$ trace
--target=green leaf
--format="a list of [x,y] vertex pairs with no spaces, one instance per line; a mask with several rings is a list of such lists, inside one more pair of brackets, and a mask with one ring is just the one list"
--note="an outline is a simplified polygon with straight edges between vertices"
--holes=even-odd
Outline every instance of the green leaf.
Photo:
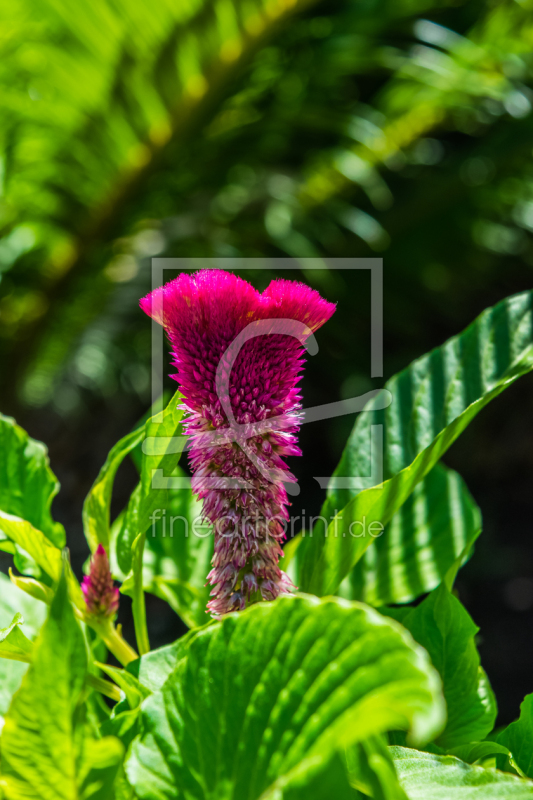
[[117,754],[123,752],[113,740],[95,743],[87,739],[83,719],[83,700],[87,669],[87,656],[84,638],[68,597],[67,578],[63,572],[46,622],[34,646],[32,662],[8,711],[0,743],[2,755],[0,766],[0,784],[9,800],[27,800],[34,798],[41,800],[78,800],[83,790],[83,797],[104,798],[97,793],[103,788],[97,774],[109,776],[108,771],[113,758],[118,769]]
[[142,432],[143,446],[143,453],[140,482],[132,494],[126,510],[123,514],[116,544],[117,562],[125,575],[130,571],[132,555],[131,551],[133,542],[138,535],[146,532],[152,522],[151,517],[154,511],[165,509],[169,505],[167,482],[178,462],[185,442],[180,426],[183,410],[179,407],[181,396],[178,390],[174,395],[164,411],[151,417],[145,424]]
[[445,729],[436,741],[437,745],[447,750],[470,742],[482,740],[492,731],[497,713],[496,702],[487,677],[481,666],[474,638],[479,630],[459,600],[453,596],[444,583],[407,614],[401,622],[410,632],[415,640],[427,650],[434,666],[441,676],[447,708],[447,721]]
[[0,511],[0,527],[9,538],[32,557],[39,567],[55,581],[59,580],[62,568],[62,558],[61,551],[49,541],[40,530],[35,529],[27,520],[10,515]]
[[105,462],[83,505],[83,521],[85,536],[93,553],[100,542],[109,553],[110,506],[114,480],[118,469],[124,458],[141,442],[145,432],[142,427],[126,435],[111,449]]
[[528,777],[533,778],[533,694],[529,694],[525,698],[521,705],[519,719],[512,723],[500,733],[497,739],[498,743],[504,746],[510,750],[514,760],[518,766]]
[[[38,633],[46,617],[46,607],[28,596],[14,585],[4,574],[0,573],[0,625],[4,626],[17,614],[21,612],[25,620],[24,629],[29,638],[33,639]],[[21,662],[4,659],[0,659],[0,731],[4,723],[4,717],[9,707],[13,695],[19,687],[23,676],[27,670],[27,665]]]
[[533,293],[526,292],[507,299],[482,313],[464,332],[415,362],[388,382],[385,387],[392,395],[392,403],[385,410],[368,410],[359,415],[335,475],[350,478],[372,475],[371,447],[372,426],[383,426],[383,483],[365,489],[354,495],[356,489],[330,487],[322,513],[326,520],[333,519],[325,533],[324,527],[317,524],[312,536],[303,539],[296,552],[299,588],[322,596],[336,592],[342,581],[374,540],[372,536],[355,538],[360,528],[349,527],[365,522],[367,532],[372,523],[387,524],[408,498],[416,486],[433,467],[468,424],[488,402],[533,368]]
[[105,736],[100,739],[85,739],[83,753],[78,778],[79,790],[76,796],[85,800],[115,800],[114,783],[122,763],[125,748],[118,738],[111,736]]
[[348,599],[361,600],[375,606],[409,602],[440,585],[450,567],[463,553],[471,554],[472,546],[481,531],[481,513],[460,475],[439,462],[414,489],[411,495],[386,525],[382,535],[369,547],[339,588],[338,594]]
[[[62,573],[62,552],[45,537],[42,532],[36,529],[28,521],[0,512],[0,526],[6,535],[33,559],[37,564],[54,582],[58,581]],[[65,565],[70,596],[78,608],[85,611],[85,605],[79,584],[72,572],[69,565]]]
[[50,510],[52,501],[59,490],[59,484],[51,470],[46,447],[41,443],[30,438],[27,433],[11,418],[0,415],[0,510],[11,515],[21,517],[43,532],[47,539],[61,549],[65,544],[65,531],[61,524],[53,521]]
[[137,678],[143,686],[153,692],[160,690],[167,679],[176,667],[177,663],[184,655],[186,650],[193,638],[197,635],[198,631],[191,631],[172,644],[152,651],[131,662],[127,665],[126,670]]
[[302,782],[308,769],[310,778],[346,747],[393,728],[408,729],[411,742],[433,739],[442,728],[445,715],[437,676],[426,655],[398,625],[365,606],[332,598],[324,600],[302,596],[278,598],[275,602],[258,604],[190,634],[190,642],[162,690],[149,697],[142,706],[142,736],[133,743],[126,766],[128,778],[140,800],[171,798],[178,796],[253,798],[276,793],[297,779]]
[[207,531],[195,527],[195,521],[201,518],[201,504],[192,494],[190,487],[170,493],[169,506],[163,509],[163,519],[158,521],[149,532],[146,539],[144,563],[144,583],[145,589],[167,601],[173,609],[189,627],[205,624],[208,618],[206,608],[212,586],[206,584],[206,577],[209,572],[213,553],[214,539],[211,529]]
[[0,630],[0,658],[10,659],[29,663],[31,657],[33,646],[32,642],[28,639],[20,629],[20,625],[24,624],[24,620],[21,614],[17,613],[8,627]]
[[347,751],[347,764],[351,783],[361,789],[365,797],[369,796],[376,800],[408,800],[398,781],[392,759],[383,737],[370,737]]
[[507,800],[530,800],[533,796],[533,782],[495,769],[469,765],[452,756],[441,756],[400,747],[390,747],[391,752],[400,783],[410,800]]
[[135,709],[151,692],[132,674],[129,671],[96,661],[94,665],[107,674],[122,690],[126,696],[131,709]]
[[511,752],[502,745],[490,740],[488,741],[472,742],[468,744],[460,745],[449,749],[447,755],[453,755],[468,763],[483,762],[495,759],[502,762],[498,764],[499,769],[510,763]]

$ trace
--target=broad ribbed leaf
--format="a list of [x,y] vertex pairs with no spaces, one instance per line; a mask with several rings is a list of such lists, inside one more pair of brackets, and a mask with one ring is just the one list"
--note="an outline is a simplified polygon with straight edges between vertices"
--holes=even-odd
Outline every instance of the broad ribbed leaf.
[[443,689],[447,707],[447,723],[445,729],[436,741],[437,745],[447,750],[470,742],[483,740],[492,730],[497,716],[496,702],[487,677],[481,666],[474,638],[479,630],[464,607],[444,583],[402,619],[402,625],[410,631],[416,641],[426,649],[443,682]]
[[59,490],[59,484],[51,470],[46,447],[41,443],[30,438],[27,433],[11,418],[0,415],[0,510],[8,514],[21,517],[43,532],[46,537],[58,547],[65,546],[65,531],[61,524],[53,521],[50,510],[52,501]]
[[398,625],[365,606],[336,599],[323,600],[304,596],[255,605],[242,613],[230,615],[192,635],[189,646],[162,689],[144,702],[142,719],[143,733],[133,746],[126,768],[130,783],[141,800],[172,798],[241,798],[278,797],[293,781],[304,782],[307,769],[311,787],[313,773],[346,747],[377,733],[396,728],[409,729],[412,742],[436,737],[443,724],[443,705],[437,677],[424,653]]
[[533,694],[529,694],[525,698],[521,705],[519,719],[512,723],[499,734],[498,738],[498,742],[510,750],[514,760],[520,769],[529,777],[533,779]]
[[82,707],[87,668],[87,658],[84,637],[68,598],[67,579],[63,573],[47,620],[34,647],[32,662],[8,711],[0,743],[2,757],[0,765],[0,784],[8,800],[79,800],[80,796],[87,798],[110,796],[110,786],[105,796],[97,794],[102,787],[98,777],[100,767],[108,780],[110,765],[116,771],[123,748],[113,739],[106,742],[86,741]]
[[409,602],[439,585],[450,567],[464,552],[468,552],[481,531],[481,512],[459,474],[438,463],[414,489],[412,494],[385,527],[382,535],[376,539],[340,586],[338,594],[349,599],[361,600],[375,606]]
[[326,520],[332,519],[325,537],[323,527],[316,525],[312,537],[304,538],[296,552],[298,567],[298,584],[301,589],[320,595],[334,593],[374,539],[370,536],[356,538],[359,522],[365,521],[367,527],[376,521],[386,525],[461,432],[484,406],[518,378],[533,369],[533,293],[527,292],[507,299],[482,313],[479,318],[462,333],[412,364],[388,382],[385,387],[392,395],[392,403],[385,410],[367,411],[359,415],[334,476],[351,479],[372,474],[370,452],[371,426],[383,426],[383,483],[363,490],[356,495],[348,488],[330,488],[322,513]]
[[498,770],[469,765],[452,756],[440,756],[400,747],[390,747],[400,783],[410,800],[531,800],[533,796],[533,782]]

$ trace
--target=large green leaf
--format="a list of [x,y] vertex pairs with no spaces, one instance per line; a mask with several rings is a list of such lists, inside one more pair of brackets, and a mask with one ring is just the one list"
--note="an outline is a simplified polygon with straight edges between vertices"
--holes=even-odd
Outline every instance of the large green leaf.
[[50,510],[52,501],[59,490],[59,483],[51,471],[46,447],[41,443],[30,438],[27,433],[11,418],[0,415],[0,511],[23,518],[43,532],[46,537],[58,547],[65,546],[65,531],[61,524],[53,521]]
[[126,767],[128,779],[141,800],[183,797],[200,798],[277,797],[297,781],[299,785],[330,760],[339,750],[394,727],[409,730],[412,742],[433,739],[443,727],[444,712],[438,679],[422,649],[395,623],[367,607],[333,598],[325,600],[302,596],[281,598],[271,603],[262,603],[192,633],[187,649],[163,687],[143,704],[143,735],[134,742]]
[[492,731],[497,713],[496,702],[487,677],[481,666],[474,638],[479,630],[459,600],[451,594],[444,583],[401,619],[402,625],[408,629],[416,641],[427,650],[434,666],[441,676],[447,708],[447,725],[436,741],[437,745],[447,750],[471,742],[482,740]]
[[479,318],[462,333],[415,362],[388,382],[385,387],[392,395],[392,403],[385,410],[371,410],[373,401],[359,416],[334,476],[349,480],[372,474],[371,447],[372,426],[383,426],[383,482],[354,494],[355,489],[330,487],[322,515],[330,522],[326,532],[321,524],[316,526],[312,536],[304,538],[296,551],[299,587],[319,595],[334,593],[374,539],[371,535],[356,537],[361,528],[353,527],[364,522],[367,530],[373,522],[387,524],[452,443],[481,409],[508,386],[533,368],[533,293],[527,292],[507,299],[482,313]]
[[382,535],[369,547],[339,588],[338,594],[349,599],[362,600],[374,606],[406,603],[438,586],[455,560],[470,550],[481,529],[481,513],[461,477],[454,471],[438,463],[414,489],[411,495],[386,525]]
[[410,800],[507,800],[530,800],[533,796],[533,782],[497,770],[469,765],[452,756],[441,756],[399,747],[390,747],[400,782]]
[[8,711],[0,743],[2,758],[0,766],[0,784],[8,800],[27,800],[34,798],[41,800],[78,800],[79,796],[101,798],[109,796],[110,790],[101,795],[103,775],[108,782],[111,772],[116,771],[123,748],[113,739],[97,742],[87,739],[83,716],[83,701],[87,670],[87,658],[84,637],[68,598],[67,579],[63,573],[47,620],[34,646],[32,662]]
[[533,694],[529,694],[525,698],[521,705],[519,719],[512,723],[499,734],[497,741],[511,751],[514,760],[520,769],[531,778],[533,778]]

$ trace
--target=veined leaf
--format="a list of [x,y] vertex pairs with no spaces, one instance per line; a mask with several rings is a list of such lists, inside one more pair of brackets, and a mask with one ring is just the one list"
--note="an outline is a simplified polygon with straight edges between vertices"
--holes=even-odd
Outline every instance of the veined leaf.
[[447,722],[444,730],[436,741],[437,745],[447,750],[470,742],[483,740],[492,730],[497,716],[496,702],[487,677],[481,666],[474,638],[479,630],[459,600],[455,598],[444,583],[402,618],[402,625],[408,629],[416,641],[427,650],[434,666],[441,676],[447,708]]
[[123,751],[117,740],[95,743],[86,741],[82,704],[87,671],[87,658],[84,638],[68,597],[67,580],[63,572],[47,620],[34,647],[32,662],[13,701],[7,714],[1,740],[0,786],[9,800],[27,800],[34,798],[41,800],[78,800],[83,786],[85,798],[110,796],[109,788],[106,795],[98,796],[101,786],[96,773],[101,769],[109,777],[108,769],[114,757],[115,773]]
[[53,521],[50,510],[52,501],[59,490],[59,483],[51,471],[46,447],[41,443],[30,438],[27,433],[11,418],[0,415],[0,511],[23,518],[41,531],[55,545],[60,548],[65,545],[65,531],[61,524]]
[[439,462],[414,489],[412,494],[392,518],[382,533],[366,551],[339,588],[338,594],[349,599],[361,600],[375,606],[406,603],[435,588],[441,583],[451,565],[464,553],[469,555],[473,544],[481,531],[481,512],[459,474]]
[[529,694],[525,698],[521,705],[519,719],[512,723],[500,733],[497,739],[498,743],[504,746],[510,750],[514,760],[518,766],[528,777],[533,778],[533,694]]
[[469,765],[452,756],[441,756],[400,747],[390,747],[400,783],[410,800],[479,800],[530,800],[533,796],[533,782],[498,770]]
[[[479,318],[462,333],[412,364],[388,382],[385,387],[393,396],[392,404],[384,410],[368,411],[359,415],[330,487],[322,515],[326,520],[333,519],[326,530],[317,524],[312,537],[304,538],[296,551],[299,588],[320,595],[334,593],[374,539],[370,536],[355,538],[360,529],[352,526],[365,522],[367,529],[374,521],[386,525],[461,432],[484,406],[521,376],[533,369],[533,292],[526,292],[507,299],[482,313]],[[372,475],[370,452],[372,426],[381,426],[383,437],[383,482],[354,495],[354,489],[335,486],[335,477],[351,483],[355,477]]]
[[278,797],[296,781],[301,788],[307,771],[310,778],[346,747],[393,728],[409,729],[411,741],[434,739],[443,726],[444,712],[438,679],[425,654],[397,624],[365,606],[336,599],[322,600],[304,596],[278,598],[275,602],[258,604],[195,632],[179,663],[162,688],[143,703],[142,736],[134,742],[126,767],[128,779],[141,800],[183,797],[198,798]]

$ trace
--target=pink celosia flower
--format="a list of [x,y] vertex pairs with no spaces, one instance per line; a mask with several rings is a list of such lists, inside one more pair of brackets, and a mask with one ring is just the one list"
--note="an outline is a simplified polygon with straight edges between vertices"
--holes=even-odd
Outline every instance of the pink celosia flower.
[[302,454],[296,443],[300,421],[301,395],[297,386],[303,367],[304,344],[333,313],[336,307],[304,284],[274,279],[262,294],[236,275],[218,270],[205,270],[192,275],[185,273],[141,300],[141,308],[164,326],[171,344],[172,354],[186,412],[185,432],[190,436],[190,463],[193,474],[192,489],[204,502],[202,515],[214,526],[215,552],[208,580],[213,587],[208,608],[214,616],[237,610],[256,600],[270,600],[295,589],[289,577],[279,569],[288,501],[285,483],[294,480],[282,457]]
[[113,616],[118,612],[119,602],[119,590],[115,587],[111,574],[108,557],[104,547],[100,543],[91,560],[89,575],[85,576],[82,582],[81,588],[84,595],[87,611],[91,615],[105,617]]

